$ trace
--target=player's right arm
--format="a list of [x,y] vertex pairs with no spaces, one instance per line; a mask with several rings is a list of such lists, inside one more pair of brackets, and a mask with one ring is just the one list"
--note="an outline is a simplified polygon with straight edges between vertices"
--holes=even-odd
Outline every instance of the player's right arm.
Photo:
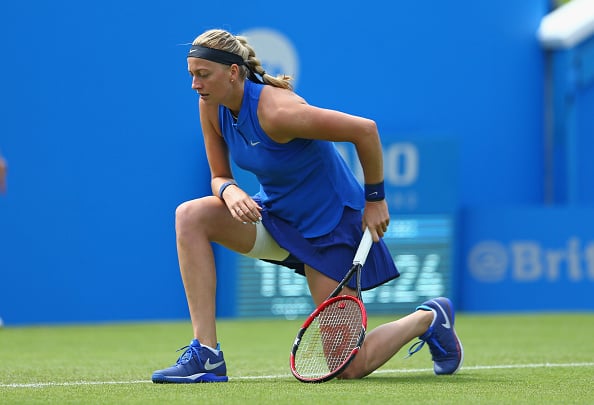
[[[227,145],[223,138],[219,124],[218,115],[218,106],[199,101],[200,112],[200,119],[204,140],[206,153],[211,173],[211,187],[213,195],[220,197],[220,192],[221,186],[227,182],[234,181],[230,161],[229,153]],[[242,222],[255,222],[261,219],[260,211],[261,207],[238,185],[232,185],[225,188],[223,198],[226,205],[235,219]]]
[[230,163],[228,149],[221,132],[218,119],[218,105],[204,103],[200,98],[199,105],[200,121],[205,145],[205,149],[211,174],[211,186],[213,195],[218,196],[220,187],[226,182],[233,181],[233,176]]

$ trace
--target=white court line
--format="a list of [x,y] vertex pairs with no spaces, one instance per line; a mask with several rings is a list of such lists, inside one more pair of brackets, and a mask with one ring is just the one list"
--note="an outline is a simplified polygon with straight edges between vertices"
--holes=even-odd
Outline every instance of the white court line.
[[[62,382],[29,383],[21,384],[0,384],[0,388],[33,388],[56,387],[72,386],[99,385],[136,384],[153,383],[149,380],[132,380],[128,381],[84,381]],[[594,362],[584,362],[582,363],[546,363],[524,364],[495,365],[487,366],[463,366],[461,370],[465,371],[480,370],[509,369],[542,368],[564,368],[587,367],[594,367]],[[292,377],[289,373],[284,375],[246,376],[229,377],[230,381],[255,380],[267,380],[282,379]],[[434,372],[429,368],[421,369],[381,369],[374,372],[371,374],[399,374],[423,372]]]

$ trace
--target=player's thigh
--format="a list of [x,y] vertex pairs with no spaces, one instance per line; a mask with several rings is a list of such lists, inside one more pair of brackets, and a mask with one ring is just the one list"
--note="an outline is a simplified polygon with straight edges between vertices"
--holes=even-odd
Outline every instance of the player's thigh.
[[256,239],[256,225],[249,223],[243,223],[233,218],[227,207],[221,199],[212,196],[191,200],[183,203],[176,208],[176,231],[178,238],[185,238],[189,239],[197,235],[200,237],[206,237],[209,241],[218,243],[228,248],[241,253],[249,252],[252,248]]
[[[305,273],[310,291],[312,297],[316,306],[320,305],[332,292],[337,286],[338,282],[305,264]],[[347,287],[342,290],[341,294],[350,295],[356,295],[355,291]]]

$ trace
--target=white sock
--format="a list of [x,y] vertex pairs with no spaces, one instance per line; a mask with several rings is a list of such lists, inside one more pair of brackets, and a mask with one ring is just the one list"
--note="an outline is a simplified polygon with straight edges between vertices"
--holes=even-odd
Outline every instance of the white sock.
[[209,346],[202,344],[201,345],[201,346],[208,349],[213,353],[218,356],[219,354],[220,350],[215,349]]

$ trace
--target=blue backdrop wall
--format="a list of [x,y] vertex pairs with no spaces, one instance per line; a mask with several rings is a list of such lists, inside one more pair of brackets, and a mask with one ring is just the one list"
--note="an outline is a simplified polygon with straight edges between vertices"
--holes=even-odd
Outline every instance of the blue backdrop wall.
[[[51,2],[27,0],[0,5],[0,36],[3,50],[0,67],[0,149],[9,163],[8,193],[0,198],[0,314],[7,324],[138,319],[187,318],[187,310],[177,266],[173,210],[183,201],[209,193],[209,176],[202,146],[195,93],[191,91],[186,66],[187,43],[206,28],[221,27],[236,33],[265,28],[281,34],[293,46],[297,59],[293,65],[298,90],[310,103],[376,119],[385,144],[405,139],[439,139],[456,144],[456,212],[459,208],[503,204],[540,204],[543,200],[543,54],[534,34],[542,17],[550,10],[548,0],[454,1],[427,0],[411,2],[372,1],[363,3],[305,1],[287,11],[268,1],[231,2],[222,7],[215,2],[63,1]],[[434,195],[435,206],[439,206],[441,195]],[[451,195],[443,202],[451,209]],[[223,265],[220,272],[233,271]]]

